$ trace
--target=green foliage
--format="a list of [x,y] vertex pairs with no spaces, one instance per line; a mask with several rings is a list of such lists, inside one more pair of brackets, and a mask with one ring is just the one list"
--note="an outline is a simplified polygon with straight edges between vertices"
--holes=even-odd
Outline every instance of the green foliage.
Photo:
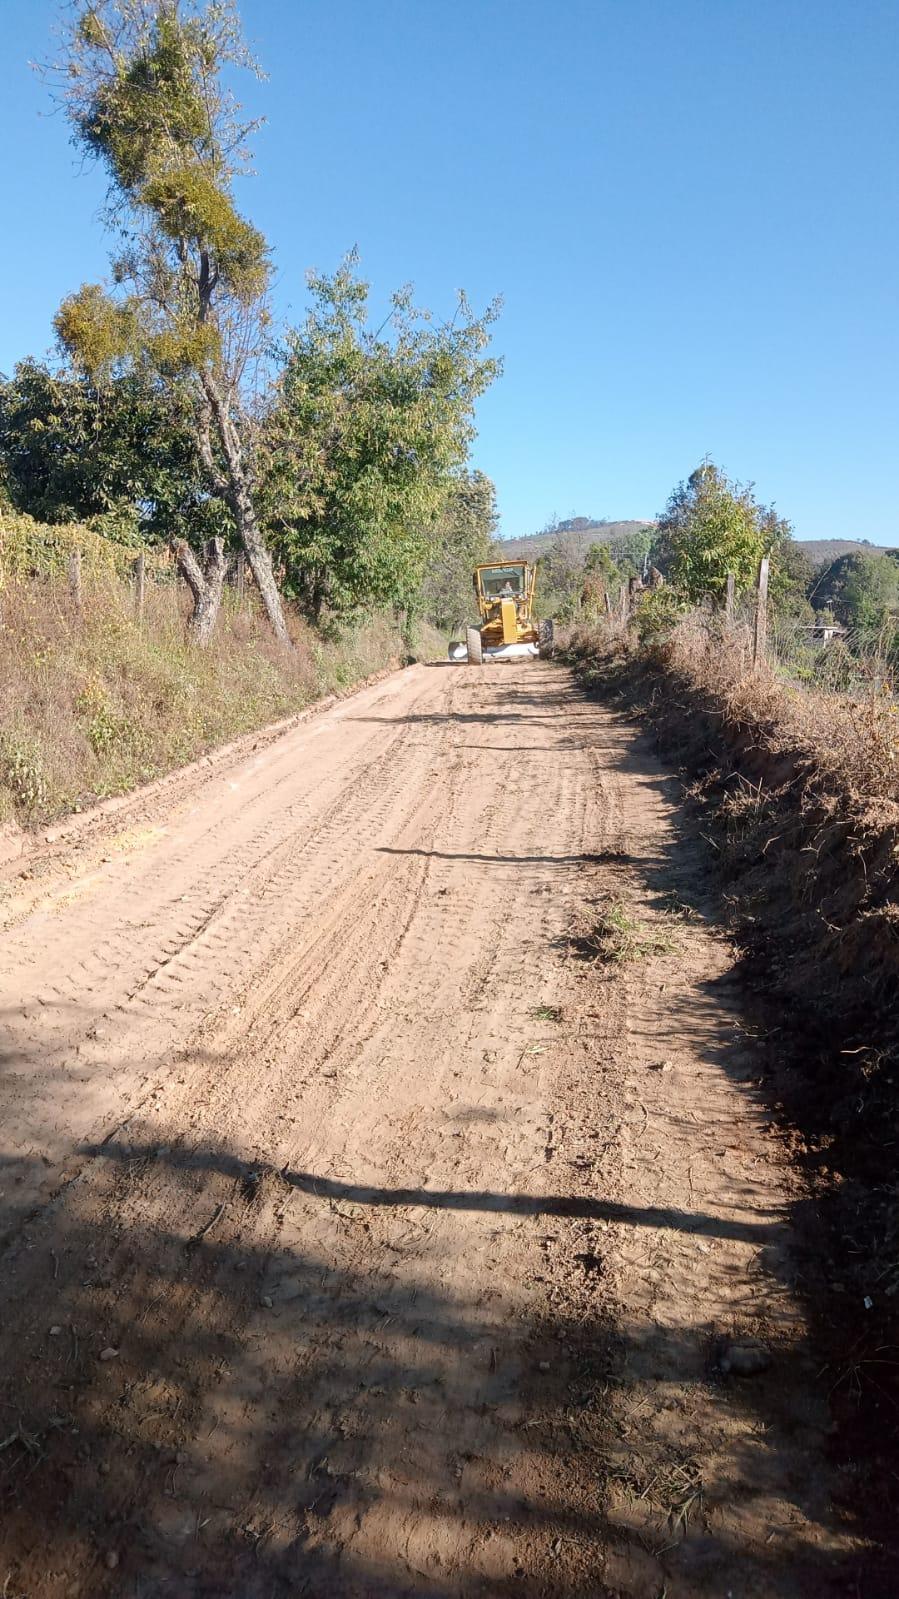
[[621,578],[642,575],[648,558],[652,560],[656,533],[654,527],[640,528],[632,533],[613,539],[608,546],[613,561]]
[[495,307],[477,319],[462,298],[454,321],[438,325],[413,308],[407,291],[394,295],[388,321],[375,333],[367,325],[368,285],[356,278],[354,256],[333,276],[310,279],[313,304],[303,326],[288,335],[277,390],[265,430],[265,508],[272,544],[285,570],[287,587],[307,615],[345,614],[361,604],[391,602],[408,608],[416,603],[437,520],[466,457],[473,434],[473,403],[497,374],[497,362],[485,354]]
[[0,631],[0,817],[33,826],[151,779],[231,739],[299,710],[322,696],[397,663],[402,645],[392,618],[377,614],[323,641],[296,623],[293,652],[282,651],[262,627],[260,614],[251,594],[240,607],[227,595],[217,635],[207,652],[191,649],[185,635],[183,611],[170,584],[148,581],[143,625],[134,618],[132,584],[85,570],[83,610],[76,620],[68,604],[65,580],[7,582],[3,596],[4,627]]
[[880,631],[899,608],[899,561],[888,555],[852,553],[835,561],[814,587],[814,602],[817,607],[830,606],[841,624],[871,635]]
[[[304,325],[287,338],[279,378],[270,394],[263,387],[273,352],[266,295],[271,266],[265,238],[234,206],[234,178],[247,170],[249,133],[229,86],[235,68],[255,67],[242,41],[235,0],[71,0],[57,82],[78,144],[104,166],[109,179],[107,219],[123,236],[109,288],[88,284],[65,299],[56,318],[57,336],[79,379],[63,408],[78,411],[83,433],[103,413],[105,431],[97,468],[77,465],[63,442],[48,472],[12,436],[5,454],[14,498],[45,516],[128,514],[176,539],[237,531],[278,638],[290,641],[263,531],[274,538],[285,588],[311,617],[348,614],[359,607],[391,602],[412,618],[444,503],[459,489],[473,430],[473,404],[499,368],[485,352],[496,307],[476,318],[462,297],[453,322],[438,326],[413,308],[407,291],[394,296],[389,318],[376,333],[367,328],[367,286],[355,278],[352,259],[333,277],[312,280],[313,306]],[[177,462],[158,444],[145,453],[130,448],[141,412],[159,406],[161,438],[171,435]],[[466,518],[457,505],[445,527],[464,546]]]
[[818,687],[828,692],[846,692],[857,677],[858,671],[858,663],[844,640],[838,637],[830,642],[826,648],[817,650],[814,655],[810,675],[812,681]]
[[15,733],[5,730],[0,735],[0,789],[8,790],[16,807],[26,820],[42,812],[47,803],[48,785],[44,762],[39,741],[27,733]]
[[57,374],[34,360],[19,363],[11,379],[0,383],[0,468],[11,504],[42,522],[88,522],[109,537],[154,541],[175,534],[197,544],[217,533],[229,536],[233,525],[227,506],[208,494],[186,397],[165,397],[139,374],[128,374],[97,386],[88,379]]
[[688,603],[684,596],[672,587],[667,585],[642,594],[636,614],[636,628],[641,645],[660,643],[668,636],[688,609]]
[[772,554],[769,593],[770,603],[775,616],[790,617],[803,622],[814,621],[814,613],[807,596],[815,580],[815,568],[802,546],[791,537],[782,537],[776,542]]
[[140,0],[101,0],[78,6],[69,41],[69,104],[76,132],[86,149],[106,165],[113,192],[152,220],[151,248],[159,254],[167,240],[174,248],[174,261],[191,271],[207,256],[210,277],[245,301],[263,293],[268,281],[268,250],[263,236],[236,213],[229,181],[242,155],[245,131],[236,120],[236,106],[221,86],[223,68],[251,63],[241,43],[235,6],[220,0],[202,6],[146,5]]
[[717,466],[707,460],[674,490],[658,523],[659,560],[673,584],[695,604],[708,595],[722,599],[728,574],[734,574],[737,590],[748,589],[754,581],[761,556],[769,553],[788,530],[771,509],[758,506],[749,487],[730,482]]
[[[111,538],[95,525],[104,519],[95,518],[93,526],[68,522],[49,525],[15,511],[4,511],[0,525],[0,590],[11,580],[32,577],[41,579],[65,576],[73,551],[79,551],[84,573],[99,577],[124,576],[130,572],[136,555],[142,547],[132,535],[132,529],[115,524]],[[171,571],[168,559],[156,551],[144,548],[145,561],[149,569]]]
[[594,544],[588,550],[584,559],[584,574],[579,607],[580,618],[586,621],[595,620],[607,613],[607,602],[613,608],[617,601],[624,575],[614,558],[609,544]]
[[424,613],[440,631],[449,632],[460,629],[473,614],[472,572],[475,566],[490,559],[498,523],[494,484],[483,473],[462,470],[454,479],[440,514],[431,529],[430,544],[424,581],[422,606]]
[[87,285],[65,299],[54,322],[61,347],[85,383],[99,389],[125,377],[145,390],[170,413],[161,430],[183,441],[181,485],[163,467],[136,498],[142,520],[166,513],[166,533],[175,540],[238,530],[277,635],[287,644],[288,633],[254,507],[253,430],[248,418],[249,376],[267,356],[269,255],[263,235],[237,213],[232,193],[234,176],[246,169],[248,134],[228,85],[231,68],[253,65],[243,45],[234,0],[73,0],[59,82],[77,143],[105,165],[110,180],[108,220],[122,233],[124,247],[113,262],[113,288]]
[[88,377],[95,383],[107,381],[133,359],[139,343],[139,306],[133,296],[115,300],[100,285],[84,284],[80,289],[63,300],[54,318],[54,328],[61,344]]
[[604,584],[611,589],[620,583],[622,575],[620,567],[613,556],[610,544],[592,544],[586,553],[583,564],[585,573],[589,576],[601,579]]
[[608,543],[594,543],[584,553],[575,528],[559,528],[552,544],[540,561],[537,591],[537,605],[540,616],[551,616],[563,622],[595,620],[605,613],[606,594],[615,605],[623,576],[613,558]]
[[261,233],[237,214],[231,190],[234,174],[245,167],[247,129],[238,121],[236,104],[224,84],[223,74],[233,65],[253,65],[241,42],[236,8],[225,0],[201,4],[146,4],[144,0],[78,0],[67,38],[65,97],[77,140],[107,167],[112,219],[130,218],[129,248],[116,264],[116,283],[131,285],[131,294],[119,300],[90,285],[64,304],[56,324],[65,347],[95,375],[101,360],[120,359],[134,349],[133,322],[137,317],[144,352],[153,355],[153,337],[160,339],[164,371],[215,364],[229,318],[264,294],[269,278],[268,248]]

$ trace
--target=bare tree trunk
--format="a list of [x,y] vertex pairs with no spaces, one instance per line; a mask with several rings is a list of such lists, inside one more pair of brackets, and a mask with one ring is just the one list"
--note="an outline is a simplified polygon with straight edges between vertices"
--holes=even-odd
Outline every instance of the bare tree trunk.
[[192,642],[205,648],[210,642],[221,605],[223,586],[230,562],[224,553],[223,540],[213,537],[206,545],[202,564],[195,553],[184,540],[173,541],[172,547],[178,566],[190,589],[193,599],[193,610],[189,624],[189,636]]
[[271,557],[258,524],[249,486],[241,469],[236,472],[228,465],[233,486],[232,503],[239,534],[268,618],[276,637],[287,649],[292,647],[280,595],[274,573]]
[[229,413],[229,407],[214,378],[205,373],[202,380],[205,397],[214,418],[226,465],[226,480],[216,470],[208,440],[201,429],[200,445],[204,463],[219,491],[226,497],[234,515],[239,535],[271,625],[276,636],[286,648],[292,647],[280,595],[275,578],[270,554],[259,526],[252,497],[252,478],[244,457],[241,439]]

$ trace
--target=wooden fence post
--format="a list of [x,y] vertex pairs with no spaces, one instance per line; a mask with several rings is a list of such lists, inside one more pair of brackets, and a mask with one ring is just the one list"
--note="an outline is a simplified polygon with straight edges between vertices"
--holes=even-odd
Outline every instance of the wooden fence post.
[[80,616],[82,609],[82,562],[80,549],[76,548],[70,552],[68,564],[68,584],[70,596],[75,614]]
[[141,552],[133,563],[134,589],[134,600],[135,616],[139,627],[143,625],[145,600],[145,556]]
[[628,601],[629,593],[627,583],[622,583],[620,591],[619,606],[620,618],[622,622],[626,622],[628,618]]
[[611,620],[613,612],[612,602],[607,588],[604,587],[604,605],[607,618]]
[[769,568],[769,557],[765,556],[760,561],[757,583],[757,596],[753,651],[753,668],[757,671],[765,657],[767,634],[767,603]]
[[246,580],[246,556],[242,550],[236,557],[236,595],[239,609],[242,609],[244,604]]
[[726,580],[725,609],[725,619],[728,626],[732,625],[734,618],[735,578],[733,573],[728,573]]

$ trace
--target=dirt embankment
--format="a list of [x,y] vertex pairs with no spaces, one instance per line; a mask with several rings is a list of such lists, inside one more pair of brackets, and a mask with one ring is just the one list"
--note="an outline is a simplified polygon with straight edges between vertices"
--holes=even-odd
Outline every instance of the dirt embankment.
[[156,789],[143,814],[130,808],[56,846],[10,882],[0,990],[5,1022],[0,1357],[0,1579],[8,1599],[319,1599],[659,1599],[809,1599],[894,1592],[829,1456],[829,1388],[809,1311],[821,1286],[815,1213],[768,1107],[777,1047],[748,1008],[702,840],[684,812],[679,786],[630,724],[579,692],[565,668],[538,663],[506,668],[418,667],[392,677],[211,773]]
[[753,716],[751,695],[735,715],[724,696],[679,668],[663,648],[634,658],[586,636],[575,641],[571,655],[582,683],[606,703],[649,724],[661,753],[684,772],[717,863],[748,989],[758,994],[766,1026],[778,1030],[784,1046],[775,1107],[781,1124],[797,1136],[796,1150],[813,1185],[827,1246],[828,1299],[819,1309],[827,1335],[843,1455],[856,1466],[886,1528],[899,1516],[896,1469],[899,1449],[899,1205],[895,1160],[899,1142],[899,804],[884,795],[866,794],[843,772],[826,740],[826,722],[819,741],[797,739],[787,717],[777,718],[777,695],[759,694],[761,713]]

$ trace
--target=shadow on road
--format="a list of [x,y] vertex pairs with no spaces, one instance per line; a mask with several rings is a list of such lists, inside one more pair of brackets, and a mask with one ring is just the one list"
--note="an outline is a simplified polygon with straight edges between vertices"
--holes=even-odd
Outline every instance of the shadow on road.
[[[702,1511],[742,1493],[747,1515],[765,1516],[765,1489],[745,1487],[736,1464],[710,1447],[695,1501],[645,1472],[673,1378],[699,1386],[750,1423],[751,1446],[780,1481],[777,1440],[784,1392],[808,1390],[828,1340],[812,1275],[797,1274],[813,1335],[778,1348],[775,1376],[728,1383],[715,1367],[705,1327],[653,1327],[654,1348],[664,1346],[639,1434],[622,1441],[609,1427],[609,1395],[639,1362],[645,1330],[596,1312],[513,1316],[489,1284],[476,1304],[426,1284],[408,1264],[407,1230],[426,1227],[431,1213],[461,1211],[533,1225],[603,1223],[768,1246],[808,1220],[806,1199],[750,1220],[614,1203],[583,1194],[378,1187],[268,1163],[239,1149],[190,1144],[182,1126],[84,1146],[78,1152],[86,1170],[29,1224],[4,1258],[0,1448],[0,1580],[4,1599],[296,1599],[610,1599],[623,1585],[604,1581],[607,1555],[630,1567],[641,1599],[658,1599],[666,1590],[664,1552],[689,1538],[695,1583],[680,1593],[888,1599],[896,1576],[867,1551],[835,1553],[823,1524],[818,1544],[776,1535],[748,1569],[741,1550],[708,1529]],[[711,921],[715,901],[680,836],[664,852],[641,852],[639,838],[598,854],[522,856],[410,850],[488,868],[533,863],[585,871],[626,872],[665,909],[672,897]],[[776,1100],[776,1080],[747,1075],[745,1044],[723,1044],[709,1021],[706,1056],[756,1103]],[[610,1483],[619,1499],[655,1509],[657,1545],[609,1516]],[[518,692],[505,720],[558,727],[541,696]],[[815,1520],[821,1487],[804,1476],[788,1484],[797,1523]],[[670,778],[645,775],[645,758],[631,745],[614,755],[658,795],[671,794]],[[600,1278],[606,1265],[597,1250],[574,1252],[571,1269]],[[736,997],[710,981],[703,990],[709,1018]],[[471,712],[451,719],[497,725],[494,714]],[[692,1463],[671,1456],[672,1480]]]
[[[367,1217],[374,1211],[405,1211],[404,1227],[430,1208],[459,1207],[536,1216],[606,1215],[591,1202],[374,1188],[250,1165],[225,1149],[185,1150],[171,1143],[100,1147],[109,1186],[99,1210],[74,1188],[47,1230],[31,1240],[42,1272],[60,1271],[56,1329],[33,1326],[27,1303],[8,1307],[5,1330],[24,1358],[3,1392],[5,1423],[0,1441],[1,1549],[29,1550],[47,1585],[33,1590],[12,1560],[7,1593],[72,1593],[48,1573],[86,1572],[80,1592],[138,1599],[323,1599],[456,1599],[460,1596],[601,1599],[606,1554],[665,1577],[656,1552],[609,1525],[605,1512],[608,1382],[623,1383],[642,1334],[599,1317],[534,1323],[510,1317],[488,1290],[477,1304],[424,1286],[404,1268],[400,1234],[371,1239]],[[822,1547],[794,1549],[777,1540],[752,1575],[758,1592],[824,1596],[851,1593],[857,1573]],[[680,1536],[678,1502],[641,1475],[652,1452],[652,1415],[616,1478],[616,1491],[658,1504],[659,1548]],[[671,1372],[725,1390],[693,1330],[669,1328],[660,1394]],[[740,1558],[696,1522],[690,1533],[697,1574],[719,1571],[724,1594]],[[323,1239],[316,1254],[258,1234],[299,1204]],[[770,1394],[762,1382],[726,1387],[726,1404],[752,1415],[759,1449],[767,1448]],[[800,1346],[782,1350],[778,1382],[808,1383],[808,1351]],[[615,1219],[643,1226],[704,1226],[706,1217],[671,1218],[610,1207]],[[734,1491],[710,1461],[701,1486],[707,1506]],[[807,1485],[795,1483],[796,1506],[805,1510]]]

